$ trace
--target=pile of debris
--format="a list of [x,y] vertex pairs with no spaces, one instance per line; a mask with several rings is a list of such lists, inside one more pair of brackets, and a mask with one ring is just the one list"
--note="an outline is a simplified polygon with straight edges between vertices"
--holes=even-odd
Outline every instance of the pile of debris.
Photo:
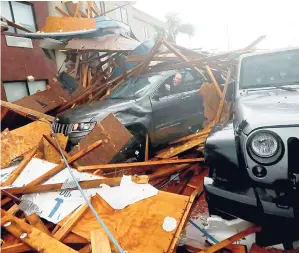
[[[61,88],[54,85],[49,90],[35,94],[13,104],[1,100],[1,107],[6,109],[1,114],[1,119],[6,119],[9,110],[35,121],[22,127],[12,130],[5,129],[1,134],[1,185],[2,245],[2,252],[22,252],[33,250],[40,252],[140,252],[173,252],[183,240],[185,227],[190,218],[209,215],[203,193],[203,177],[208,173],[203,156],[205,140],[215,125],[224,123],[231,117],[230,104],[226,99],[226,95],[230,81],[234,79],[233,72],[235,61],[241,54],[252,50],[264,37],[259,38],[243,49],[217,55],[210,55],[171,44],[162,38],[154,42],[148,41],[141,44],[123,33],[129,31],[118,21],[110,20],[100,13],[94,2],[88,2],[86,14],[80,10],[81,1],[77,4],[66,2],[68,13],[56,7],[63,17],[49,17],[44,28],[39,33],[26,33],[29,38],[42,39],[41,46],[49,52],[58,48],[66,54],[66,71],[58,74],[54,79],[56,83],[61,82]],[[56,114],[79,105],[105,99],[112,92],[119,87],[130,77],[137,77],[143,74],[187,67],[195,69],[207,82],[202,86],[198,95],[203,97],[206,121],[202,130],[173,141],[164,150],[156,150],[155,155],[150,157],[148,136],[145,147],[145,161],[137,162],[125,156],[125,148],[132,140],[132,134],[111,114],[97,124],[90,133],[67,153],[66,149],[68,138],[62,134],[54,134],[53,123]],[[190,250],[212,253],[224,248],[234,252],[246,252],[246,247],[232,243],[261,229],[253,226],[221,242],[211,246],[207,244],[200,248],[189,247]],[[211,68],[219,69],[226,80],[223,88],[218,84]],[[254,245],[250,252],[269,252]],[[50,92],[53,104],[44,106]],[[204,229],[198,228],[208,239],[212,238]],[[204,69],[209,76],[209,81],[203,74]],[[113,163],[120,159],[124,163]]]

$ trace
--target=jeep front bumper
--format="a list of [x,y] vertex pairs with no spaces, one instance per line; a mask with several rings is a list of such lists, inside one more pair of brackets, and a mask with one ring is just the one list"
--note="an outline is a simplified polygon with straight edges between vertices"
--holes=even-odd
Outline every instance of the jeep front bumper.
[[249,187],[241,191],[234,191],[229,188],[222,185],[217,185],[211,177],[205,177],[204,184],[205,189],[210,212],[210,214],[217,214],[222,213],[237,217],[256,223],[260,224],[267,219],[267,222],[273,219],[276,222],[290,220],[294,220],[299,218],[297,212],[297,218],[293,207],[287,204],[279,198],[274,190],[256,187],[254,192],[253,187]]

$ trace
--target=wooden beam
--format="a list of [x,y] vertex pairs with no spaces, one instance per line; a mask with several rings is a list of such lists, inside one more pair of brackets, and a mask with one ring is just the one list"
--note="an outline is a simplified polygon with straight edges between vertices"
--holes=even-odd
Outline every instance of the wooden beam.
[[77,17],[80,10],[81,4],[81,2],[79,1],[76,6],[76,11],[75,9],[74,17]]
[[88,208],[88,204],[84,203],[76,210],[73,213],[69,218],[53,236],[56,239],[60,241],[66,237],[66,236],[71,230]]
[[[85,89],[85,91],[78,96],[62,105],[57,111],[57,113],[59,113],[67,109],[75,103],[76,103],[88,97],[90,94],[95,93],[103,89],[104,86],[109,86],[109,84],[113,83],[122,79],[122,75],[120,75],[116,77],[104,83],[103,83],[99,86],[95,84]],[[140,63],[133,68],[127,71],[128,77],[130,77],[138,68],[142,66],[142,63]],[[114,89],[118,87],[114,86]]]
[[87,16],[84,12],[83,13],[80,9],[78,13],[82,16],[80,17],[87,18]]
[[2,187],[10,185],[15,181],[22,172],[27,165],[39,149],[38,145],[30,151],[21,162],[15,170],[11,173],[6,181],[1,185]]
[[37,214],[33,213],[33,214],[27,216],[25,213],[25,216],[27,221],[33,226],[37,229],[46,234],[50,235],[50,233],[48,229]]
[[1,19],[6,21],[7,25],[15,28],[26,32],[28,33],[32,33],[33,32],[29,30],[20,25],[17,24],[9,20],[8,20],[5,18],[1,16]]
[[143,64],[139,72],[139,74],[143,73],[145,69],[146,70],[147,69],[150,62],[155,54],[164,42],[165,41],[161,38],[157,40],[150,52],[145,59],[144,58]]
[[[30,186],[18,187],[6,189],[2,194],[4,195],[11,194],[17,195],[22,194],[38,193],[56,191],[60,191],[63,184],[61,183],[57,183],[55,184],[36,185]],[[99,187],[100,184],[106,184],[110,186],[119,186],[121,181],[122,177],[115,177],[113,178],[104,178],[91,180],[81,181],[79,182],[80,186],[84,189],[95,188]],[[147,175],[143,175],[139,176],[132,176],[132,181],[136,183],[141,184],[148,183],[149,179]],[[71,190],[77,190],[77,188],[76,187]]]
[[253,226],[252,226],[222,241],[206,249],[199,252],[200,253],[213,253],[235,242],[253,233],[255,233],[261,231],[261,227]]
[[187,141],[197,138],[202,137],[207,135],[211,132],[212,128],[207,128],[202,130],[197,133],[186,136],[175,140],[169,143],[170,144],[174,144]]
[[203,191],[203,184],[201,184],[193,191],[189,198],[189,201],[183,215],[178,227],[176,230],[174,237],[170,246],[168,252],[174,252],[174,250],[180,237],[181,232],[187,221],[190,214],[190,210],[195,199],[198,195],[199,193]]
[[206,65],[205,68],[211,79],[220,98],[222,97],[222,92],[216,79],[215,78],[213,73],[208,65]]
[[159,152],[156,156],[158,158],[164,159],[168,159],[172,157],[182,153],[201,144],[205,143],[206,139],[206,137],[204,136],[202,136],[195,139],[191,139],[191,140],[178,146],[170,148],[160,151]]
[[203,70],[201,70],[197,67],[196,67],[191,64],[190,64],[190,60],[184,55],[180,52],[172,45],[167,42],[168,41],[163,41],[163,44],[172,52],[180,59],[184,61],[190,65],[190,68],[191,67],[195,69],[202,77],[203,75],[204,80],[206,80],[206,78],[202,71]]
[[32,248],[27,245],[23,243],[19,243],[17,244],[6,246],[5,245],[1,247],[1,253],[16,253],[25,252],[31,250],[31,249]]
[[[46,181],[64,169],[66,166],[64,162],[63,160],[62,162],[52,169],[34,180],[26,186],[34,186],[42,183]],[[102,142],[101,140],[95,142],[86,148],[80,151],[73,156],[68,159],[67,160],[69,164],[71,164],[90,152],[103,143]]]
[[221,116],[223,108],[225,101],[225,99],[229,83],[231,78],[232,71],[231,67],[228,71],[224,87],[222,95],[217,112],[215,119],[215,125],[219,124],[221,119]]
[[63,15],[63,16],[70,17],[70,15],[57,6],[55,6],[55,9]]
[[192,159],[188,159],[168,160],[163,160],[153,161],[139,162],[129,163],[111,164],[93,165],[83,166],[79,166],[78,169],[80,171],[96,170],[100,169],[104,171],[105,172],[113,170],[117,168],[126,168],[144,166],[164,165],[169,164],[179,164],[188,163],[201,162],[205,160],[202,158],[193,158]]
[[92,253],[111,253],[111,250],[109,240],[107,234],[102,230],[92,230],[90,233],[91,239]]
[[159,178],[171,175],[175,173],[183,170],[189,167],[191,165],[187,164],[182,164],[180,165],[172,166],[168,166],[164,167],[164,166],[160,168],[153,173],[149,175],[148,174],[150,181],[157,179],[158,178]]
[[145,161],[148,161],[149,157],[149,138],[148,134],[146,134],[146,138],[145,153]]
[[53,122],[55,118],[55,117],[47,115],[31,109],[8,102],[1,100],[1,106],[3,106],[12,110],[20,114],[30,115],[40,119],[43,118],[47,119],[48,121]]
[[89,244],[87,245],[81,249],[80,248],[79,253],[91,253],[92,251],[92,249],[91,244]]
[[54,252],[67,253],[76,253],[78,252],[39,230],[28,224],[24,221],[12,215],[1,209],[1,226],[13,235],[33,249],[39,252],[50,253]]

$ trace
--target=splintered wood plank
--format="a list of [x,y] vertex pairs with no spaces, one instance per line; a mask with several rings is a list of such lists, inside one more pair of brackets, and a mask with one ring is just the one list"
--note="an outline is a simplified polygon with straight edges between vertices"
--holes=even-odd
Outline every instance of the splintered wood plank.
[[[44,139],[44,156],[45,160],[46,160],[52,163],[58,164],[62,158],[60,152],[56,152],[58,151],[47,141],[47,139]],[[59,132],[56,136],[60,145],[62,150],[65,150],[68,140],[68,137],[67,137],[60,133]],[[48,135],[48,139],[50,139],[51,137],[52,136]],[[55,142],[56,144],[56,141]]]
[[63,225],[53,236],[56,239],[60,241],[65,238],[65,237],[71,230],[75,225],[78,220],[84,213],[88,208],[88,206],[87,204],[83,204],[76,210],[75,210],[69,218]]
[[70,15],[61,9],[57,6],[55,6],[55,9],[60,12],[60,14],[64,15],[62,16],[70,17]]
[[28,216],[26,214],[25,216],[28,222],[37,229],[46,234],[50,235],[50,233],[46,226],[45,225],[42,221],[40,217],[36,214],[32,214]]
[[81,249],[80,248],[79,253],[91,253],[92,251],[91,244],[89,244],[87,245]]
[[7,167],[14,159],[22,156],[37,146],[43,134],[50,134],[51,128],[49,124],[39,121],[35,121],[24,126],[11,131],[5,130],[1,133],[1,168]]
[[200,253],[213,253],[243,238],[253,233],[255,233],[261,231],[261,227],[256,226],[252,226],[222,241],[206,249],[199,252]]
[[[42,183],[46,181],[64,169],[66,166],[63,160],[62,162],[52,169],[45,173],[28,184],[27,186],[34,186]],[[67,160],[69,164],[73,163],[74,162],[90,152],[91,151],[103,143],[101,142],[103,141],[99,140],[88,146],[87,148],[83,149],[72,156],[68,159]]]
[[33,116],[41,119],[42,118],[46,119],[51,122],[53,122],[55,118],[55,117],[47,115],[31,109],[26,108],[22,106],[17,105],[12,103],[1,100],[1,106],[5,107],[14,111],[18,113],[24,115],[22,114]]
[[95,165],[85,166],[79,166],[78,169],[80,171],[96,170],[100,169],[105,172],[107,172],[112,171],[117,168],[129,168],[133,167],[150,166],[160,165],[173,164],[179,164],[190,163],[201,162],[205,160],[202,158],[190,158],[192,159],[188,159],[168,160],[149,161],[141,162],[128,163],[112,164]]
[[56,252],[65,253],[76,253],[76,251],[39,230],[28,224],[24,221],[8,213],[1,209],[1,226],[16,237],[29,246],[39,252],[50,253]]
[[146,137],[146,141],[145,152],[145,161],[148,161],[149,157],[149,137],[147,133]]
[[37,145],[32,151],[28,153],[18,166],[10,175],[5,182],[1,185],[2,187],[10,185],[15,181],[22,172],[27,165],[38,150],[39,147]]
[[[20,194],[40,193],[45,192],[56,191],[60,191],[63,184],[64,183],[55,183],[57,184],[52,184],[36,185],[20,187],[10,188],[6,190],[2,190],[4,195],[13,194],[17,195]],[[119,186],[122,179],[122,177],[116,177],[112,178],[106,178],[81,181],[79,183],[83,190],[84,189],[95,188],[99,186],[101,184],[106,184],[110,186]],[[139,184],[143,184],[148,183],[149,179],[150,178],[146,175],[143,175],[139,176],[133,176],[131,177],[132,181]],[[76,187],[73,189],[77,189]]]
[[[190,60],[183,54],[172,45],[167,42],[168,41],[163,41],[163,44],[173,53],[179,58],[187,63],[190,63]],[[197,67],[192,65],[191,63],[190,66],[190,67],[194,68],[204,79],[205,81],[206,79],[206,78],[202,71],[202,70]]]
[[186,151],[201,144],[205,143],[206,139],[205,137],[199,137],[199,138],[192,140],[189,141],[180,145],[163,150],[156,155],[157,158],[161,158],[166,159],[170,158]]
[[23,243],[19,243],[17,244],[6,246],[5,245],[1,247],[1,252],[4,253],[18,253],[27,251],[32,250],[30,249],[32,248],[27,245]]
[[[176,219],[178,226],[189,201],[189,197],[165,192],[159,191],[157,195],[143,200],[128,206],[122,210],[115,210],[108,205],[101,197],[97,195],[92,198],[91,202],[94,207],[107,227],[121,247],[131,253],[154,253],[161,253],[167,251],[175,235],[176,229],[170,232],[166,232],[162,227],[165,217],[172,217]],[[90,231],[97,230],[99,229],[104,231],[90,210],[88,210],[81,218],[72,230],[75,233],[89,240],[90,240]],[[67,217],[62,221],[57,224],[62,225],[68,217]],[[111,244],[112,250],[116,250],[114,246]]]
[[210,77],[212,81],[215,86],[215,88],[220,98],[223,96],[222,92],[216,79],[215,78],[213,73],[208,65],[206,65],[205,68]]
[[79,11],[80,11],[81,4],[79,1],[76,6],[76,11],[75,9],[74,17],[78,16]]
[[188,141],[192,139],[205,136],[209,135],[210,131],[211,133],[212,128],[206,128],[202,130],[197,133],[186,136],[175,140],[169,143],[172,144],[179,143],[181,142]]
[[225,83],[224,88],[222,95],[217,112],[215,120],[215,125],[219,123],[220,123],[221,115],[224,107],[226,94],[227,92],[229,83],[231,79],[232,70],[231,67],[228,71],[227,76]]
[[93,151],[82,158],[78,160],[78,164],[82,165],[101,164],[106,164],[110,162],[124,147],[127,143],[131,140],[132,136],[129,131],[125,128],[113,114],[110,114],[106,117],[93,128],[91,132],[82,139],[79,144],[72,149],[68,154],[72,155],[77,152],[94,142],[100,139],[103,141],[102,145]]
[[94,230],[90,232],[91,242],[92,249],[92,253],[111,253],[111,250],[109,240],[107,235],[104,231],[100,230]]

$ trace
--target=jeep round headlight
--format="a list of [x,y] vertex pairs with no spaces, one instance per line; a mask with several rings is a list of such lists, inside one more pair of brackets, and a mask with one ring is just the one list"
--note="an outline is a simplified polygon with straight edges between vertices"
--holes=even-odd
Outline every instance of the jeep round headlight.
[[253,152],[258,156],[263,157],[261,158],[266,158],[274,156],[277,152],[279,147],[279,145],[278,141],[275,136],[268,132],[259,132],[253,136],[250,143],[250,147]]

